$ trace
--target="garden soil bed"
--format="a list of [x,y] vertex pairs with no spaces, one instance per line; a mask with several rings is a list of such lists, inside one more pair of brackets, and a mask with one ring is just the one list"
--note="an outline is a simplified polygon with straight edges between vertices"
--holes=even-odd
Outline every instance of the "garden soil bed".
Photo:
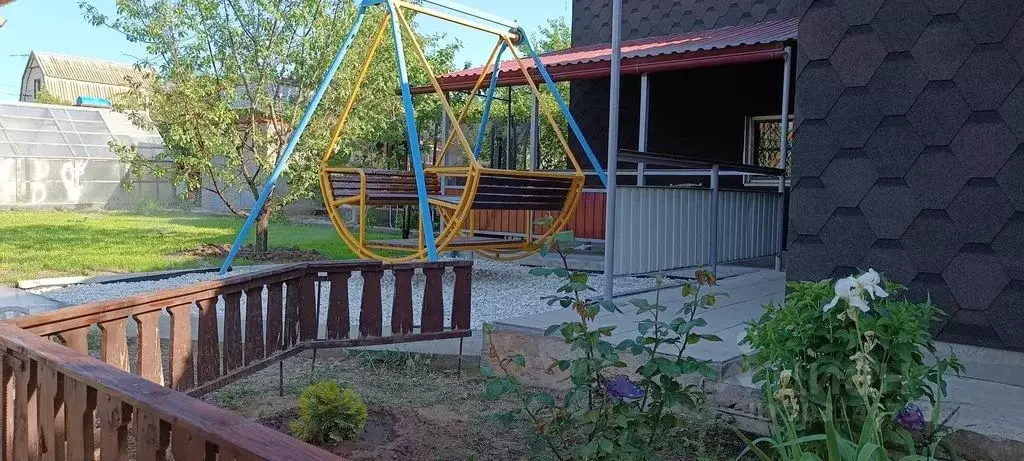
[[512,407],[511,401],[486,402],[482,397],[483,379],[466,371],[460,377],[457,371],[420,356],[392,353],[350,352],[338,357],[319,358],[312,373],[310,357],[298,357],[284,361],[284,396],[278,396],[277,367],[271,367],[208,395],[204,399],[286,434],[291,434],[290,423],[297,417],[298,396],[304,387],[315,381],[334,380],[357,391],[368,405],[369,415],[366,428],[357,439],[326,444],[321,447],[350,460],[506,460],[529,459],[528,444],[524,441],[522,428],[508,428],[491,418],[492,414]]

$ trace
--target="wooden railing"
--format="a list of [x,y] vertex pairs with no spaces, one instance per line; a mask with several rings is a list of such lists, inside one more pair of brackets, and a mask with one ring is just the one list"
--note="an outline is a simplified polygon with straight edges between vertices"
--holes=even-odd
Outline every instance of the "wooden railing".
[[[265,449],[269,440],[288,448],[297,442],[273,431],[260,431],[262,443],[246,445],[252,424],[161,386],[197,397],[308,348],[329,348],[416,341],[470,336],[471,261],[455,261],[386,265],[372,261],[300,263],[157,292],[71,307],[0,323],[4,385],[1,460],[51,459],[93,459],[69,455],[91,447],[90,417],[99,417],[104,460],[111,453],[121,453],[130,420],[136,422],[137,432],[150,439],[154,456],[161,459],[168,446],[166,435],[176,429],[184,436],[171,437],[172,448],[191,454],[181,459],[208,459],[197,454],[230,453],[241,459],[337,459],[323,453],[307,458],[290,449]],[[356,272],[363,278],[357,331],[352,331],[349,315],[349,281]],[[389,336],[384,337],[382,279],[388,270],[395,276]],[[414,325],[412,279],[418,269],[425,275],[420,326]],[[445,327],[443,276],[450,267],[454,273],[451,324]],[[326,305],[320,302],[325,282],[329,282]],[[179,447],[182,438],[203,442]],[[154,459],[147,450],[136,459]],[[87,356],[92,352],[107,365]]]
[[4,436],[0,450],[2,460],[127,460],[132,449],[136,460],[168,459],[168,453],[176,460],[340,460],[336,456],[242,417],[110,366],[90,357],[10,325],[0,325],[0,344],[3,348],[0,395],[4,410],[0,425],[0,431]]

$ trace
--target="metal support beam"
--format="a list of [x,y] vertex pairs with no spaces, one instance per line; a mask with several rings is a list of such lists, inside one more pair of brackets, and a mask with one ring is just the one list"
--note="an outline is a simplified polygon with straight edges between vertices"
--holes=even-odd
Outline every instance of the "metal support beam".
[[539,127],[539,99],[532,95],[530,118],[530,151],[529,170],[537,170],[541,166],[539,157],[540,153]]
[[231,248],[220,269],[220,275],[226,274],[238,252],[241,248],[251,228],[263,210],[273,190],[296,146],[302,134],[305,130],[336,72],[340,66],[362,24],[365,14],[365,8],[360,6],[352,26],[339,49],[313,97],[308,104],[298,125],[291,135],[273,170],[267,179],[259,196],[250,210],[249,215],[239,232]]
[[778,207],[778,220],[776,226],[776,230],[778,237],[778,248],[775,260],[775,270],[782,271],[782,254],[786,237],[784,233],[786,184],[787,178],[788,147],[789,127],[789,114],[790,96],[792,47],[788,46],[783,51],[784,60],[781,119],[780,124],[780,151],[778,168],[782,168],[782,173],[779,178],[778,189],[779,196]]
[[[649,73],[642,73],[640,81],[640,102],[638,146],[638,151],[646,152],[648,145],[649,117]],[[637,166],[637,186],[645,186],[645,177],[646,163],[639,163]]]
[[716,164],[711,167],[710,181],[711,191],[711,204],[709,230],[710,235],[709,240],[708,261],[713,275],[717,276],[718,249],[719,222],[718,216],[719,206],[719,188],[720,166]]
[[437,261],[436,243],[431,212],[427,194],[423,161],[421,156],[419,138],[408,76],[401,31],[398,20],[398,15],[402,14],[395,5],[393,0],[388,0],[388,6],[391,13],[392,35],[395,46],[396,58],[403,103],[407,136],[415,178],[418,199],[421,233],[425,244],[428,261]]
[[611,24],[611,48],[608,137],[607,160],[605,245],[604,252],[604,274],[605,278],[604,295],[604,300],[612,300],[614,292],[614,262],[616,195],[618,146],[619,106],[621,67],[621,50],[622,0],[613,0],[612,5]]
[[506,107],[507,105],[506,120],[506,138],[505,161],[504,169],[516,169],[512,153],[513,142],[512,135],[513,128],[512,107],[512,87],[508,85],[507,90]]
[[[506,43],[502,42],[496,56],[488,89],[486,94],[479,127],[473,154],[475,158],[479,159],[481,153],[492,103],[493,102],[500,71],[501,60],[501,56],[507,46]],[[494,155],[492,151],[492,160]]]

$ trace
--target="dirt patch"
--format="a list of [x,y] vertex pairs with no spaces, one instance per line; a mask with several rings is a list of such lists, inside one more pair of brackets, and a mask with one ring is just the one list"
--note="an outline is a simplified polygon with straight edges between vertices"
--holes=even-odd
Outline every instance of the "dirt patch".
[[[315,250],[301,249],[296,247],[280,248],[272,248],[265,252],[257,250],[253,245],[247,245],[239,249],[238,258],[254,262],[292,262],[311,261],[327,259],[325,255]],[[224,259],[231,250],[231,244],[203,244],[194,248],[173,254],[176,256],[184,256],[208,259]]]
[[[502,441],[500,437],[478,437],[467,425],[465,419],[450,411],[438,411],[402,408],[383,405],[371,405],[366,427],[357,439],[324,444],[322,448],[351,460],[461,460],[478,458],[482,452],[490,459],[515,459],[518,450],[509,450],[510,441]],[[289,425],[297,416],[297,409],[292,408],[272,417],[257,419],[260,423],[286,434],[291,434]]]
[[427,359],[411,360],[407,357],[351,353],[341,357],[319,358],[313,372],[308,356],[284,361],[285,383],[283,396],[278,396],[276,367],[262,371],[203,398],[291,436],[290,422],[297,417],[298,394],[312,382],[329,379],[354,388],[367,403],[369,412],[367,426],[358,439],[324,445],[325,449],[351,460],[506,460],[529,459],[529,449],[520,427],[507,428],[489,416],[516,405],[511,401],[487,401],[482,398],[483,379],[465,370],[461,375],[455,370],[442,368]]

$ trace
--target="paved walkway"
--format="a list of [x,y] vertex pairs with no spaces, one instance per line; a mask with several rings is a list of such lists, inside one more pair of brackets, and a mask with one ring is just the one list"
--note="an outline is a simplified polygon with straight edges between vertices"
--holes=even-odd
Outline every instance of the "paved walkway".
[[[702,342],[688,348],[688,353],[696,358],[713,361],[724,366],[738,360],[741,354],[736,340],[745,327],[745,323],[760,316],[764,305],[771,302],[781,302],[784,298],[785,273],[772,270],[744,268],[744,271],[735,271],[738,275],[720,278],[718,285],[709,292],[718,294],[715,307],[698,313],[708,324],[698,332],[719,335],[724,341],[715,343]],[[622,309],[622,314],[604,311],[595,319],[598,327],[615,326],[610,342],[614,344],[638,335],[637,322],[649,316],[638,316],[629,300],[643,297],[653,304],[657,293],[649,292],[615,299]],[[550,325],[579,319],[573,311],[565,308],[540,314],[495,322],[497,328],[519,331],[526,333],[542,333]],[[660,290],[660,303],[668,307],[667,315],[669,319],[674,318],[684,303],[680,288],[676,286]],[[663,352],[674,352],[667,349]]]
[[0,286],[0,318],[3,318],[15,315],[26,315],[49,311],[66,306],[65,304],[55,300],[39,295],[34,294],[21,289],[12,287]]

